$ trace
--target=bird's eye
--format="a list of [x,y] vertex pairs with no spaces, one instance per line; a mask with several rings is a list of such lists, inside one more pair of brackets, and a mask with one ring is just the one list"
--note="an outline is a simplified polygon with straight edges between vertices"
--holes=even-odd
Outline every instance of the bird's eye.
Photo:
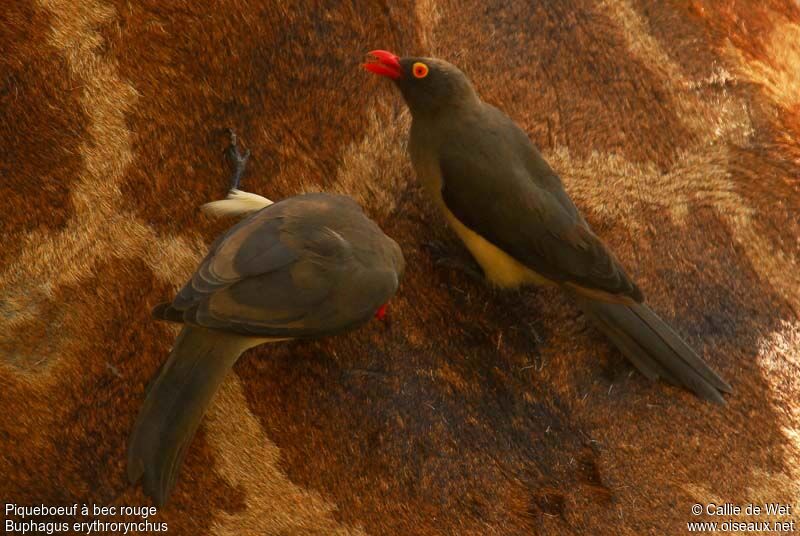
[[421,79],[426,77],[429,71],[428,67],[424,63],[418,62],[413,64],[412,68],[412,72],[415,78]]

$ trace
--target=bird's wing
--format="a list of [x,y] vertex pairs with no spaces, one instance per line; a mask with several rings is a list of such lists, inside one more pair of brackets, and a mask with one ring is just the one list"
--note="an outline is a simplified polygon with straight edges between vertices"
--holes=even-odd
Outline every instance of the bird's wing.
[[346,329],[366,320],[391,297],[398,285],[397,274],[383,263],[367,264],[354,255],[352,246],[332,225],[360,225],[366,219],[358,205],[341,197],[320,194],[287,199],[266,208],[239,223],[216,242],[191,279],[177,295],[169,309],[179,312],[184,321],[201,326],[272,337],[303,337],[325,335]]
[[453,144],[444,146],[440,152],[439,162],[442,179],[442,197],[446,206],[464,225],[538,274],[548,279],[602,299],[631,299],[638,302],[642,300],[641,292],[629,278],[615,257],[584,223],[577,211],[568,209],[552,191],[552,185],[548,183],[549,188],[540,187],[524,165],[515,166],[513,158],[487,158],[491,153],[479,146],[467,151],[463,145]]

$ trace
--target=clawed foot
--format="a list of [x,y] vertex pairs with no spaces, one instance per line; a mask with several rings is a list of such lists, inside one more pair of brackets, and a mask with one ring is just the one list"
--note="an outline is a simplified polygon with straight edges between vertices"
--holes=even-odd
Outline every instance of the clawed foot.
[[226,152],[227,156],[234,163],[234,169],[231,180],[231,189],[235,191],[239,189],[241,179],[245,171],[247,162],[250,156],[250,150],[241,151],[238,142],[238,138],[234,130],[229,128],[230,136],[230,144]]
[[270,200],[259,195],[240,190],[240,182],[245,170],[250,154],[250,150],[241,151],[238,142],[238,138],[233,129],[229,129],[230,139],[230,144],[225,153],[233,164],[233,173],[231,179],[230,189],[225,199],[210,202],[203,205],[202,210],[208,214],[215,216],[245,216],[260,210],[272,204]]
[[487,284],[484,275],[480,267],[472,260],[465,260],[455,256],[448,249],[446,245],[439,241],[423,242],[423,247],[429,250],[436,266],[448,268],[462,273],[482,284]]

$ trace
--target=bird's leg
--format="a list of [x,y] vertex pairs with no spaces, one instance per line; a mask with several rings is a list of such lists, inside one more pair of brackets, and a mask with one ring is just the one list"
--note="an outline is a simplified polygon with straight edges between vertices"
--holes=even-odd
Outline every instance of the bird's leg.
[[250,150],[249,149],[242,152],[238,143],[238,138],[234,130],[229,128],[230,136],[230,144],[227,150],[227,156],[234,163],[234,168],[231,180],[231,190],[238,190],[239,188],[241,179],[245,171],[250,154]]
[[240,182],[245,170],[250,154],[250,150],[241,151],[236,133],[233,129],[229,129],[230,137],[230,144],[225,152],[233,165],[230,189],[226,198],[222,200],[214,201],[205,204],[201,207],[203,211],[212,216],[244,216],[260,210],[272,204],[271,200],[256,194],[240,190]]
[[486,280],[482,270],[472,258],[466,260],[460,257],[453,255],[448,249],[446,245],[437,240],[427,242],[423,242],[423,246],[430,251],[435,265],[455,270],[461,272],[477,282],[486,285]]

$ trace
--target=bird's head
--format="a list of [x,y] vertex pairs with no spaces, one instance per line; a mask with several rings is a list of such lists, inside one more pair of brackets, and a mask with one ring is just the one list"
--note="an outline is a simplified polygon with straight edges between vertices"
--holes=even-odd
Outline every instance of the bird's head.
[[453,65],[440,59],[421,57],[399,57],[389,51],[376,50],[368,53],[368,61],[363,65],[365,69],[375,74],[392,79],[400,90],[409,108],[413,115],[431,115],[443,110],[478,98],[469,80],[463,72]]

